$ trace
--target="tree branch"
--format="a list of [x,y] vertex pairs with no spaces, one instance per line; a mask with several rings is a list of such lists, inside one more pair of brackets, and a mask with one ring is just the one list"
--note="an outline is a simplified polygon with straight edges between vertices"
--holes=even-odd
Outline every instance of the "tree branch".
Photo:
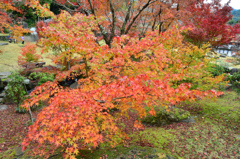
[[145,9],[151,4],[157,1],[158,0],[155,0],[151,1],[153,0],[148,0],[148,1],[139,11],[133,18],[133,19],[129,25],[128,25],[127,29],[124,34],[128,34],[129,31],[136,20],[143,10]]
[[130,16],[130,13],[133,2],[133,0],[131,0],[127,10],[127,15],[126,13],[125,19],[122,25],[121,30],[121,34],[122,36],[125,32],[125,28]]
[[109,41],[111,43],[113,38],[115,35],[115,30],[116,20],[115,11],[112,3],[111,0],[109,0],[110,5],[110,9],[112,13],[112,24],[111,33]]
[[[121,97],[113,98],[113,101],[118,99],[122,99],[132,97],[134,95],[128,95],[130,96]],[[102,103],[106,103],[106,101],[105,100],[101,100],[93,99],[97,102]]]

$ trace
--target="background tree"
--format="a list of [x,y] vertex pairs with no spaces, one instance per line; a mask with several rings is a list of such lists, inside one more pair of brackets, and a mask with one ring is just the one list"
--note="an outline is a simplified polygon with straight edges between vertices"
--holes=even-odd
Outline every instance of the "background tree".
[[[104,16],[105,20],[101,23],[99,23],[100,35],[102,36],[106,43],[110,47],[113,40],[113,37],[127,34],[134,36],[141,36],[145,34],[145,32],[149,30],[159,28],[160,32],[168,28],[172,22],[180,17],[181,13],[179,10],[183,9],[187,1],[179,0],[170,1],[158,0],[138,0],[140,1],[130,0],[119,1],[117,0],[108,0],[94,1],[90,0],[72,1],[64,1],[56,0],[57,4],[61,6],[67,11],[72,14],[79,12],[88,15],[92,14],[97,20]],[[98,36],[99,32],[95,32],[95,35]]]
[[187,9],[191,15],[191,18],[183,20],[183,25],[192,29],[187,32],[186,37],[187,39],[195,44],[200,47],[203,43],[210,43],[212,47],[217,47],[221,45],[227,44],[235,37],[237,33],[239,33],[236,27],[231,27],[233,26],[226,25],[228,21],[232,19],[231,11],[232,9],[229,5],[229,1],[226,5],[222,6],[219,0],[214,0],[211,2],[207,2],[204,0],[198,0],[194,3],[187,8]]
[[1,0],[0,3],[0,32],[4,33],[4,30],[7,30],[12,32],[12,36],[18,37],[22,36],[23,33],[27,33],[29,31],[27,30],[22,28],[22,26],[21,19],[16,18],[15,20],[11,15],[11,11],[12,13],[13,11],[21,13],[22,12],[20,8],[15,7],[15,3],[14,3],[10,0]]

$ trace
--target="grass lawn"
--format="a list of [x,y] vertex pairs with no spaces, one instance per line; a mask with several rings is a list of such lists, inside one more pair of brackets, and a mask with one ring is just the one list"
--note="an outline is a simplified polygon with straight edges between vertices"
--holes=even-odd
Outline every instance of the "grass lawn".
[[[10,43],[7,45],[0,46],[0,50],[4,53],[0,54],[0,72],[12,71],[20,69],[20,68],[17,63],[18,56],[20,55],[21,47],[23,47],[24,46],[20,43],[16,44],[14,43]],[[47,55],[43,55],[43,59],[39,60],[46,62],[46,65],[52,64],[50,59],[45,58],[46,56]],[[39,47],[37,50],[37,51],[39,54],[41,49]],[[6,43],[6,41],[0,41],[0,43]]]

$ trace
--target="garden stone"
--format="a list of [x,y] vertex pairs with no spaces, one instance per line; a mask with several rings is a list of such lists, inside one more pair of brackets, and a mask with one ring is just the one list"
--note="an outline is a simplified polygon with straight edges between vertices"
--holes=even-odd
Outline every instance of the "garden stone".
[[189,123],[196,123],[194,118],[195,117],[191,116],[189,118],[182,120],[180,120],[180,122]]
[[31,90],[32,88],[32,84],[29,79],[25,79],[23,83],[24,83],[27,89],[27,90]]
[[220,57],[225,58],[226,58],[226,55],[220,55]]
[[0,105],[0,111],[5,110],[9,107],[6,105]]
[[149,155],[148,158],[155,158],[157,156],[153,155]]
[[0,46],[4,45],[8,45],[8,43],[0,43]]
[[0,78],[2,82],[3,80],[1,79],[5,79],[9,77],[5,75],[0,75]]
[[3,76],[7,76],[11,75],[11,72],[0,72],[0,77]]
[[185,119],[187,119],[191,121],[192,123],[193,121],[193,119],[188,119],[190,117],[190,113],[189,112],[179,108],[173,107],[172,106],[170,110],[166,110],[165,108],[161,107],[155,107],[156,116],[153,116],[148,113],[148,115],[144,118],[142,120],[143,124],[151,125],[155,125],[160,126],[167,124],[170,124],[174,122],[179,122]]
[[168,155],[166,155],[167,159],[175,159],[175,158]]
[[235,68],[232,68],[230,71],[231,76],[232,75],[237,72],[239,72],[239,69]]
[[22,147],[15,147],[15,155],[18,156],[24,155],[23,154]]
[[28,85],[29,83],[30,85],[30,80],[29,79],[25,79],[24,82],[24,84]]
[[0,98],[4,98],[5,97],[5,93],[3,91],[0,95]]
[[70,88],[75,89],[79,88],[79,86],[78,82],[74,82],[74,83],[70,85]]

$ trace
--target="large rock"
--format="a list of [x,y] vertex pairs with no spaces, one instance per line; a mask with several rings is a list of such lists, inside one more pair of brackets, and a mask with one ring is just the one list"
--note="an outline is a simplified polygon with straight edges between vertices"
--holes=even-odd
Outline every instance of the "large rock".
[[235,73],[239,72],[239,69],[237,68],[233,68],[230,70],[230,74],[233,75]]
[[0,77],[3,76],[7,76],[11,75],[11,72],[0,72]]
[[1,93],[0,94],[0,98],[4,98],[5,97],[5,93],[3,92]]
[[0,43],[0,46],[4,45],[8,45],[8,43]]
[[169,124],[173,122],[179,122],[186,119],[190,118],[190,114],[189,112],[179,108],[173,107],[172,106],[170,110],[166,110],[165,108],[161,107],[155,107],[156,115],[157,116],[153,116],[149,114],[144,118],[143,117],[142,122],[147,124],[161,126],[167,124]]
[[69,86],[71,87],[69,88],[75,89],[80,88],[79,84],[77,83],[79,82],[75,82]]
[[11,72],[0,72],[0,79],[4,79],[8,78],[8,76],[12,74]]
[[226,58],[226,55],[221,54],[220,57],[225,58]]
[[29,79],[25,79],[24,81],[25,87],[26,85],[27,90],[31,90],[33,88],[32,84]]
[[189,123],[195,123],[195,120],[193,116],[191,116],[186,119],[180,120],[180,122]]
[[0,105],[0,111],[2,111],[8,109],[8,106],[6,105]]

